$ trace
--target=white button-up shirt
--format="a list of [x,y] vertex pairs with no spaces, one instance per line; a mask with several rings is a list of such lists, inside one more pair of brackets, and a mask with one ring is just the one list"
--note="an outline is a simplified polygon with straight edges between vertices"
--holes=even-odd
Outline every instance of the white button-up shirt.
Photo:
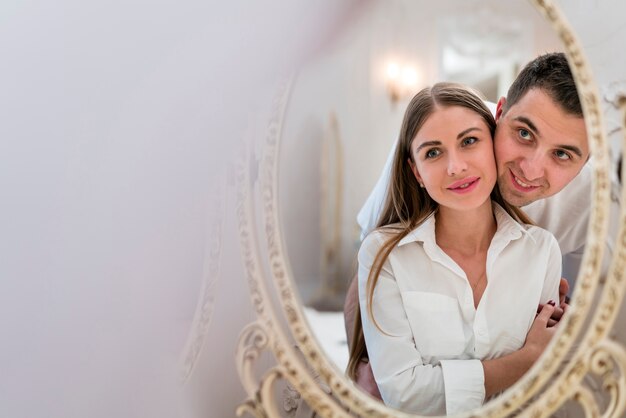
[[373,372],[384,402],[388,405],[406,411],[426,415],[454,414],[480,407],[485,399],[484,374],[481,360],[496,358],[521,348],[534,319],[538,304],[558,299],[558,288],[561,275],[561,256],[558,244],[553,235],[541,228],[519,224],[495,203],[497,230],[488,250],[486,263],[487,285],[478,307],[474,307],[473,292],[464,272],[435,242],[435,216],[430,216],[425,222],[402,239],[390,254],[382,269],[374,292],[373,307],[374,318],[385,333],[376,327],[367,313],[366,283],[374,258],[388,235],[378,230],[373,232],[363,241],[358,258],[359,296],[364,335]]

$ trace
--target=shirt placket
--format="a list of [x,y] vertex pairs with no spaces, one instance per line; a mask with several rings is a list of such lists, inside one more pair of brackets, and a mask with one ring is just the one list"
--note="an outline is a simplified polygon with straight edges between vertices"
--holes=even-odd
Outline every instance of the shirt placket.
[[499,224],[496,233],[493,238],[487,254],[486,266],[487,286],[483,294],[483,298],[477,309],[473,325],[474,337],[475,337],[474,352],[477,358],[482,358],[487,355],[491,346],[491,339],[484,306],[489,302],[489,294],[490,288],[489,284],[491,280],[499,280],[492,272],[495,262],[500,254],[511,241],[519,236],[519,232],[512,230],[509,228],[504,228]]
[[477,353],[477,343],[479,348],[488,346],[489,342],[488,331],[484,317],[479,322],[478,330],[476,325],[477,311],[474,306],[473,291],[465,273],[455,261],[451,258],[439,247],[435,244],[430,242],[423,246],[427,254],[432,261],[441,264],[458,278],[456,285],[457,296],[463,317],[466,323],[471,325],[473,335],[470,335],[468,339],[473,346],[473,352]]

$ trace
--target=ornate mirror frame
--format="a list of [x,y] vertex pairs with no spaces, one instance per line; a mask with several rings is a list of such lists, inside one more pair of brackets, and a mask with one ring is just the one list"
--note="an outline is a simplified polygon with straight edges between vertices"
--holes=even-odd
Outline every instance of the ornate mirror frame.
[[[237,410],[238,416],[247,412],[257,417],[285,415],[276,402],[276,383],[283,379],[317,415],[325,417],[371,416],[380,417],[403,417],[416,416],[389,408],[363,392],[327,359],[305,319],[286,255],[280,227],[278,208],[278,160],[282,120],[289,96],[289,83],[284,83],[275,102],[265,142],[257,153],[252,143],[237,167],[237,216],[243,260],[252,301],[258,319],[242,331],[236,354],[236,361],[241,380],[249,397]],[[618,417],[626,410],[626,350],[608,337],[615,320],[625,291],[624,272],[626,268],[626,210],[620,213],[620,227],[610,268],[602,289],[598,289],[605,240],[608,226],[610,195],[609,154],[599,97],[590,72],[590,67],[572,30],[556,5],[549,0],[532,0],[532,4],[543,14],[561,38],[577,83],[585,118],[591,150],[594,155],[592,205],[587,244],[571,307],[562,323],[560,331],[543,356],[524,377],[502,395],[484,406],[463,416],[502,417],[521,412],[523,416],[542,417],[552,415],[568,398],[579,402],[587,416]],[[601,408],[582,378],[591,374],[601,381],[609,402]],[[264,351],[272,352],[277,364],[259,377],[255,373],[257,360]],[[626,128],[626,98],[621,101],[623,134]],[[283,409],[288,410],[296,405],[283,405]],[[622,201],[626,193],[623,188]]]

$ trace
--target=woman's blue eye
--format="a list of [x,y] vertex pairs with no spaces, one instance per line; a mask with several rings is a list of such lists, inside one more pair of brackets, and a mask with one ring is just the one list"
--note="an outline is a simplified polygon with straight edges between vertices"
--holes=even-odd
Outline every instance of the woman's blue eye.
[[521,138],[528,141],[532,139],[531,136],[531,132],[526,129],[519,129],[518,131]]
[[442,152],[437,149],[431,149],[427,151],[426,150],[425,157],[426,159],[433,158],[434,158],[441,154],[441,153]]
[[475,137],[470,137],[463,139],[462,144],[464,146],[471,145],[477,142],[479,140]]

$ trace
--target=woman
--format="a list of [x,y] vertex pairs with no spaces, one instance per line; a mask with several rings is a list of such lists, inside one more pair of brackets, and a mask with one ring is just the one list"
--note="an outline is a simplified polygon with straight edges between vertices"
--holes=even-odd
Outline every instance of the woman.
[[[532,225],[522,212],[506,204],[495,187],[497,175],[492,142],[496,122],[481,99],[466,87],[450,83],[439,83],[418,93],[410,103],[405,114],[392,170],[392,180],[377,229],[366,237],[359,252],[359,294],[361,314],[357,322],[351,349],[348,372],[353,378],[359,360],[367,354],[385,404],[407,411],[427,415],[455,414],[480,407],[485,399],[509,387],[523,375],[546,347],[555,330],[545,327],[558,295],[561,261],[558,244],[550,233]],[[536,308],[539,303],[548,305],[535,320]]]

